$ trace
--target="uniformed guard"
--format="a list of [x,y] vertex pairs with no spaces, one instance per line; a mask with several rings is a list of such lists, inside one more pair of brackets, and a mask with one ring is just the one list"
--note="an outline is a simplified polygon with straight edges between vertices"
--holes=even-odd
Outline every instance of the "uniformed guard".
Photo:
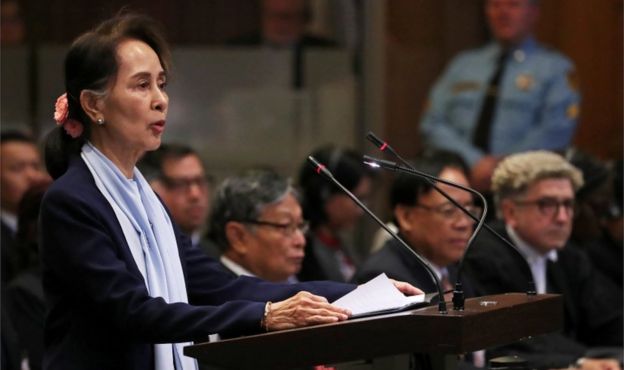
[[461,154],[471,167],[473,185],[481,190],[488,189],[490,176],[497,162],[505,155],[528,150],[540,149],[559,150],[568,146],[574,134],[579,112],[580,96],[572,62],[560,53],[542,46],[536,42],[532,35],[539,11],[537,0],[488,0],[484,9],[495,41],[479,49],[463,52],[454,59],[432,89],[420,128],[427,145],[453,150]]

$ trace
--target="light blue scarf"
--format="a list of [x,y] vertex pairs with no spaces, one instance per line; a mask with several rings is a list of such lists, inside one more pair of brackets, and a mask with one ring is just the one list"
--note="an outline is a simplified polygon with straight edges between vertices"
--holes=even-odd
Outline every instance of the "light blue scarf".
[[[94,178],[97,187],[111,205],[121,226],[135,261],[144,278],[149,295],[153,297],[162,297],[167,303],[188,302],[186,288],[175,236],[171,221],[161,203],[145,179],[135,166],[132,179],[127,179],[114,164],[88,141],[82,148],[81,156]],[[154,344],[156,370],[197,370],[196,360],[183,355],[183,347],[192,343]]]

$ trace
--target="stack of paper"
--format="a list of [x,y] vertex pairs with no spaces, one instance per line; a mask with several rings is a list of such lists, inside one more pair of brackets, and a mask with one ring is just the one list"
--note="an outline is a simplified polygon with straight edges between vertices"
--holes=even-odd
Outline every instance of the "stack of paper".
[[406,296],[401,293],[388,278],[385,273],[383,273],[366,283],[359,286],[354,290],[342,297],[332,303],[333,305],[350,310],[352,313],[352,318],[390,312],[400,311],[409,308],[425,304],[425,295]]

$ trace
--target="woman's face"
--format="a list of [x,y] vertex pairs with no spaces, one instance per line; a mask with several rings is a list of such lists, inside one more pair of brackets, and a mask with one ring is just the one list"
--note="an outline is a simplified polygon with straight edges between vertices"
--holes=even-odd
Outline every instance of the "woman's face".
[[168,105],[168,97],[164,89],[166,84],[166,74],[157,55],[152,48],[142,41],[130,39],[120,43],[117,49],[118,72],[108,93],[98,104],[105,124],[102,136],[103,144],[109,147],[120,147],[126,150],[142,152],[159,148],[164,129]]

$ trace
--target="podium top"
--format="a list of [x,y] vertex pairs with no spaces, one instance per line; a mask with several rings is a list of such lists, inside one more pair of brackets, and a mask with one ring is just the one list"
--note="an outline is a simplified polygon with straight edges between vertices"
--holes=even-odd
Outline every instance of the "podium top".
[[338,323],[313,326],[192,345],[184,349],[185,355],[197,358],[199,362],[226,368],[238,369],[253,368],[286,368],[315,365],[322,363],[334,363],[406,353],[463,353],[513,342],[526,337],[547,333],[560,329],[563,323],[563,308],[561,295],[547,294],[529,296],[523,293],[510,293],[466,299],[464,311],[449,310],[448,314],[441,314],[434,305],[416,310],[349,320]]

